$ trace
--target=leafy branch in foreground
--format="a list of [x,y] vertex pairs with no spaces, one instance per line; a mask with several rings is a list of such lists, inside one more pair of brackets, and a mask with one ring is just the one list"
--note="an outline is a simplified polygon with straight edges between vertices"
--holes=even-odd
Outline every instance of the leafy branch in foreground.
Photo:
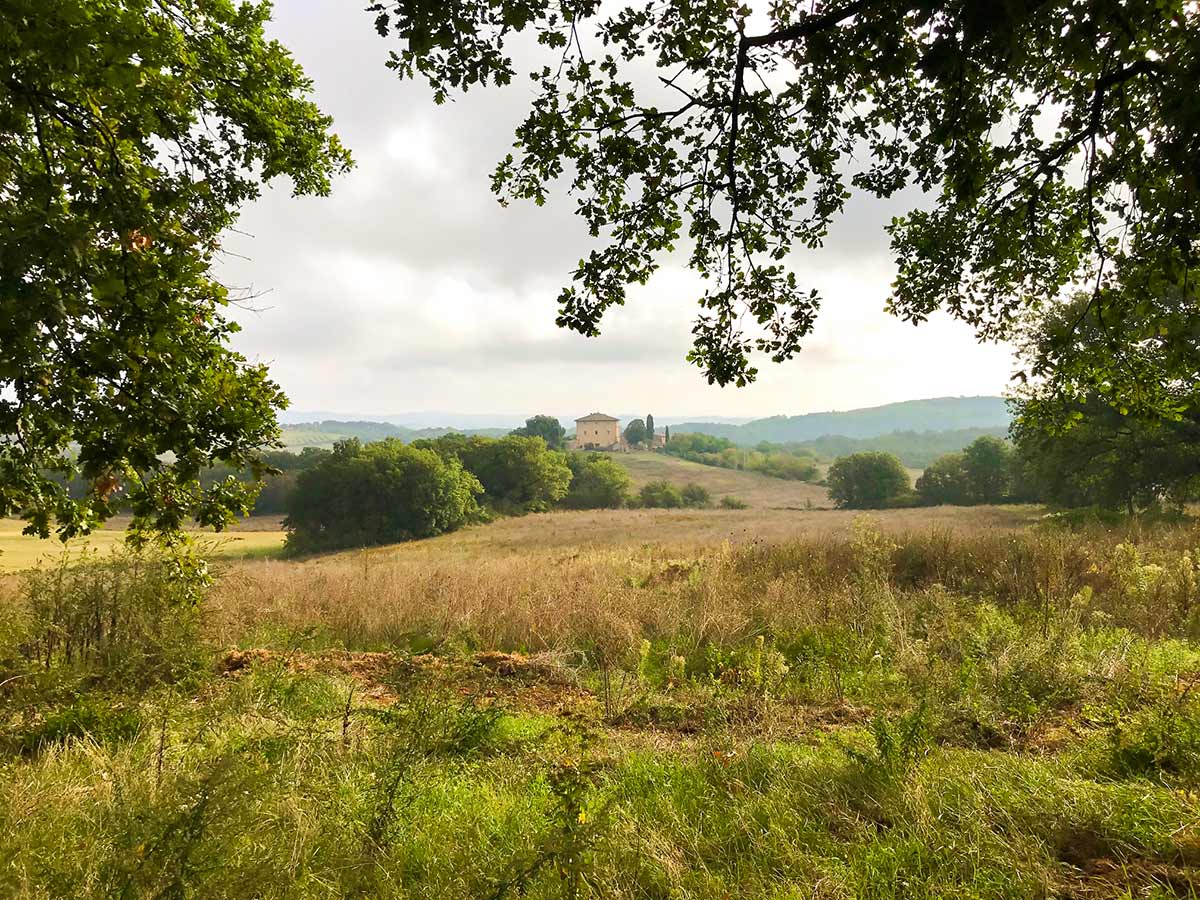
[[[823,0],[779,0],[755,9],[739,1],[608,3],[589,0],[381,0],[370,6],[378,33],[400,40],[388,63],[403,78],[424,78],[440,104],[454,92],[527,75],[537,92],[511,152],[493,173],[493,189],[502,198],[545,202],[554,183],[565,180],[596,243],[560,296],[559,325],[595,337],[606,310],[625,301],[627,286],[646,282],[670,250],[687,241],[690,267],[707,281],[689,358],[716,384],[744,384],[756,378],[750,356],[761,351],[777,362],[793,357],[814,325],[820,299],[786,265],[794,248],[820,246],[854,190],[882,198],[916,187],[934,198],[888,226],[898,271],[888,306],[895,314],[916,324],[941,309],[973,325],[984,339],[1007,338],[1023,315],[1081,284],[1089,284],[1098,320],[1119,340],[1125,307],[1107,304],[1116,283],[1141,300],[1170,297],[1161,325],[1170,328],[1172,309],[1197,303],[1194,267],[1200,209],[1200,96],[1200,10],[1189,0]],[[535,36],[537,49],[510,54],[509,43],[523,31]],[[1172,287],[1155,294],[1146,273]]]
[[[286,400],[267,372],[227,347],[236,326],[223,315],[231,294],[211,276],[221,236],[268,180],[287,175],[297,194],[327,194],[332,177],[350,167],[350,156],[329,131],[330,122],[308,98],[312,85],[284,48],[264,36],[270,4],[213,0],[3,0],[0,4],[0,477],[0,516],[22,515],[32,532],[70,537],[127,507],[138,524],[173,531],[190,519],[219,528],[253,501],[253,488],[234,479],[202,488],[198,474],[217,462],[262,473],[258,449],[277,439],[275,412]],[[66,484],[79,476],[91,485],[85,497],[72,498]]]

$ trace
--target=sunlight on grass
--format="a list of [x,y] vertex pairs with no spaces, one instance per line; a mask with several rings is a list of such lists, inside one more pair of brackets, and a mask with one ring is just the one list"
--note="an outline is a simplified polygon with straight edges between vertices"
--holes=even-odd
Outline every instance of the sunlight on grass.
[[[106,528],[64,544],[56,538],[46,540],[22,534],[24,523],[16,520],[0,520],[0,571],[11,572],[27,569],[43,561],[55,560],[66,551],[75,552],[85,549],[106,552],[121,545],[125,537],[124,529]],[[276,555],[283,545],[284,533],[276,527],[272,530],[238,530],[218,534],[210,531],[198,531],[189,532],[207,541],[209,555],[226,558],[266,558]]]

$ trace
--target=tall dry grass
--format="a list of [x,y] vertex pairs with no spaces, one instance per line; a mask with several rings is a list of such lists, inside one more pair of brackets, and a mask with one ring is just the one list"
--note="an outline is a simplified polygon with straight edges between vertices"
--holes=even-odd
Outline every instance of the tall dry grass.
[[266,626],[297,632],[314,628],[347,647],[364,648],[455,640],[479,648],[546,650],[631,647],[643,638],[669,638],[690,645],[732,646],[756,634],[780,633],[861,616],[867,595],[884,591],[904,610],[916,606],[924,592],[944,589],[964,597],[1026,607],[1063,608],[1087,589],[1089,609],[1115,623],[1149,635],[1186,628],[1196,613],[1200,530],[1192,525],[1070,531],[1051,529],[954,531],[942,528],[890,533],[873,525],[782,540],[585,547],[531,546],[515,551],[500,543],[487,552],[460,541],[433,542],[405,551],[372,551],[297,562],[258,561],[235,565],[220,580],[209,608],[211,633],[223,644],[244,641]]

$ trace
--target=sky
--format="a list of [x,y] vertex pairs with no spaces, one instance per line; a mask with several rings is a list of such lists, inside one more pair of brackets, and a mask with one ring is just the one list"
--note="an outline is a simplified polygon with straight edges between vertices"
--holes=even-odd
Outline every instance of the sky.
[[758,382],[746,388],[712,386],[685,360],[701,288],[680,254],[664,259],[660,273],[605,318],[601,338],[587,338],[555,327],[556,296],[590,245],[569,198],[560,190],[543,208],[522,204],[501,207],[489,190],[489,173],[507,151],[533,91],[519,79],[507,89],[474,90],[438,108],[423,83],[402,82],[384,66],[390,42],[377,36],[362,5],[338,0],[278,0],[271,32],[291,50],[315,83],[315,98],[355,157],[356,169],[336,180],[328,198],[294,198],[282,180],[244,211],[236,233],[229,234],[217,273],[224,283],[247,296],[232,313],[243,328],[234,345],[254,361],[266,363],[291,400],[291,413],[317,409],[350,417],[432,410],[484,414],[646,409],[673,416],[753,417],[855,408],[917,398],[1001,393],[1013,367],[1009,347],[978,344],[970,327],[941,316],[917,328],[889,316],[883,308],[894,271],[883,226],[920,196],[901,203],[854,198],[823,249],[788,259],[802,284],[819,289],[824,301],[817,327],[796,359],[778,366],[761,357]]

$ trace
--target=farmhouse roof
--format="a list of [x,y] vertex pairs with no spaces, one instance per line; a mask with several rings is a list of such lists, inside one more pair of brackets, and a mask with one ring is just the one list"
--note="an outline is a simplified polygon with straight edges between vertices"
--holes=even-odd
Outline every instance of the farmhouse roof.
[[597,412],[593,412],[593,413],[575,420],[577,422],[617,422],[619,419]]

